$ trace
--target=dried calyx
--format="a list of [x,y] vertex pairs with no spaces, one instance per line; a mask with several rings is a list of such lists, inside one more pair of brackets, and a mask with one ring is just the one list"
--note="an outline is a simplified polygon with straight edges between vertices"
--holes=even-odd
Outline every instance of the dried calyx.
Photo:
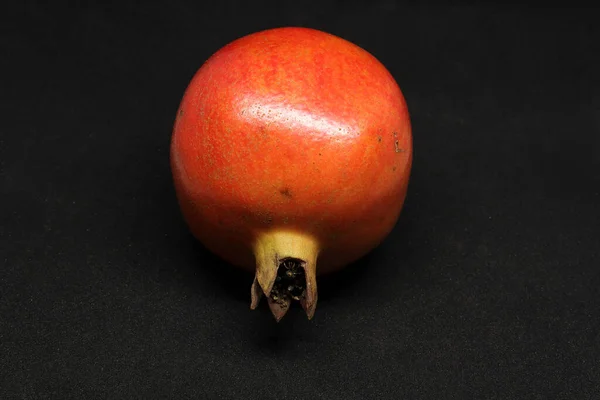
[[305,236],[294,233],[286,233],[276,232],[262,237],[255,247],[255,254],[257,262],[256,274],[251,291],[251,309],[256,308],[262,295],[266,295],[269,307],[277,321],[281,320],[289,309],[293,301],[298,301],[304,309],[309,319],[313,317],[317,300],[316,275],[316,263],[317,247],[315,241]]

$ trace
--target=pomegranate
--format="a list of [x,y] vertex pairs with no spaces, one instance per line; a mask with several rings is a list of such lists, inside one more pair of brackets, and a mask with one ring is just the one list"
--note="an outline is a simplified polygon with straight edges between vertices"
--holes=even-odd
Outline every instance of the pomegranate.
[[193,235],[208,249],[232,264],[256,273],[251,289],[251,309],[255,308],[264,294],[277,322],[283,317],[294,300],[299,301],[309,319],[313,317],[317,301],[317,275],[333,272],[364,255],[380,243],[396,223],[406,196],[412,159],[412,136],[408,110],[400,89],[388,70],[373,56],[358,46],[336,36],[315,29],[284,27],[253,33],[229,43],[209,58],[196,73],[185,92],[176,116],[171,143],[171,165],[177,197],[183,216]]

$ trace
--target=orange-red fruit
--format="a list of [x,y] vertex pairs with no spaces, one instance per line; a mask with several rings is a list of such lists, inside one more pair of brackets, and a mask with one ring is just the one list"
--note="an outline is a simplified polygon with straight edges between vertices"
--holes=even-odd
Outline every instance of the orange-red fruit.
[[393,77],[377,59],[361,48],[343,39],[320,31],[303,28],[278,28],[255,33],[236,40],[217,51],[197,72],[186,90],[178,111],[172,137],[171,158],[174,182],[182,213],[192,232],[206,247],[232,264],[254,271],[257,266],[257,244],[263,236],[278,232],[296,233],[315,241],[316,274],[335,271],[370,251],[389,233],[398,218],[406,195],[412,159],[412,141],[410,121],[405,100]]

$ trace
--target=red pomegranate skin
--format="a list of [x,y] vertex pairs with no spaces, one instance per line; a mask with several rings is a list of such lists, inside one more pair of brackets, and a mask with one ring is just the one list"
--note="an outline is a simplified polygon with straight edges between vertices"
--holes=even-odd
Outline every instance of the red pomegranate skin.
[[317,274],[332,272],[361,257],[379,244],[395,225],[406,196],[412,159],[412,132],[406,102],[394,78],[376,58],[361,48],[339,37],[313,29],[289,27],[266,30],[237,39],[219,50],[197,71],[185,92],[178,111],[172,137],[171,160],[175,188],[182,213],[193,235],[210,250],[232,264],[254,272],[256,265],[253,246],[262,233],[279,230],[302,233],[315,239],[318,244]]

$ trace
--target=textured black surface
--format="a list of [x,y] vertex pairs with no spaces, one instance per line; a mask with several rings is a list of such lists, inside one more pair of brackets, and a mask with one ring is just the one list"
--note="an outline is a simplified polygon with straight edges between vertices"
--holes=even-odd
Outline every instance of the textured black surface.
[[[325,0],[311,5],[291,2],[286,6],[254,2],[239,6],[223,1],[207,6],[192,2],[122,4],[69,8],[26,2],[13,11],[0,13],[0,85],[0,399],[174,398],[349,399],[385,398],[590,399],[600,394],[600,48],[595,9],[537,9],[490,3],[480,7],[408,6],[389,0],[366,5]],[[284,24],[320,28],[357,43],[378,57],[397,79],[405,94],[413,120],[415,155],[412,179],[406,206],[394,232],[375,252],[333,279],[320,282],[320,299],[314,321],[308,322],[298,307],[277,325],[263,304],[259,311],[249,311],[251,276],[235,272],[194,243],[181,220],[171,185],[168,157],[170,132],[178,102],[193,73],[216,49],[247,33]]]

